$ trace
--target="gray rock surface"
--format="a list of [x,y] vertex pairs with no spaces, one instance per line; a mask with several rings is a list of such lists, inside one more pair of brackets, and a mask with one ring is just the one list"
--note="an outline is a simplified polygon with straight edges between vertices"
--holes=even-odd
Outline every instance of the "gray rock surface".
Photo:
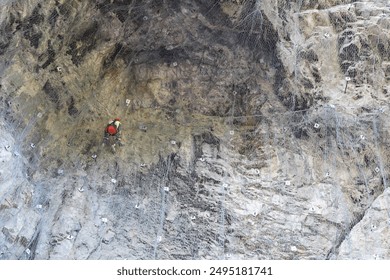
[[[0,6],[0,189],[0,259],[389,259],[389,169],[390,7],[387,1],[322,0],[318,1],[201,0],[157,1],[96,0],[80,1],[28,0],[24,1],[1,1]],[[115,154],[101,144],[104,126],[113,117],[122,118],[125,147],[118,147]]]

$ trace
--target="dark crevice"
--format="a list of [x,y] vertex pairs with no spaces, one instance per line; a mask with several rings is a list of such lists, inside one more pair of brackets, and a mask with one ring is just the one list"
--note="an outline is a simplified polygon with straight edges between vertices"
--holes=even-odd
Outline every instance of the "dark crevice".
[[56,23],[59,16],[59,14],[56,9],[53,9],[48,19],[49,24],[53,27],[54,27],[55,23]]
[[70,43],[68,47],[67,54],[71,55],[71,59],[74,64],[78,67],[83,61],[85,56],[92,50],[97,47],[97,40],[99,40],[99,25],[97,21],[94,21],[87,29],[76,36],[75,37],[74,41]]
[[331,248],[326,255],[326,260],[330,260],[333,256],[337,256],[339,252],[339,249],[342,244],[346,239],[353,229],[356,226],[360,223],[366,214],[368,210],[370,210],[372,205],[381,194],[378,194],[372,201],[365,209],[363,212],[356,214],[353,220],[346,230],[345,228],[342,232],[341,232],[339,237],[334,241],[336,245]]
[[71,96],[68,102],[68,114],[73,117],[77,116],[79,112],[77,108],[75,106],[75,101],[73,96]]
[[48,98],[52,103],[56,104],[57,108],[59,106],[59,102],[60,98],[58,91],[54,88],[50,82],[51,81],[47,81],[43,87],[43,90],[45,94],[46,94]]
[[56,54],[52,46],[51,41],[50,39],[48,42],[47,57],[48,57],[44,64],[42,66],[43,69],[47,68],[50,64],[54,62]]
[[44,17],[43,15],[39,13],[41,7],[39,3],[34,9],[32,12],[32,14],[21,23],[22,30],[24,38],[30,41],[30,45],[35,48],[37,49],[39,45],[40,39],[42,38],[43,34],[40,30],[36,30],[35,26],[40,25],[43,21],[44,23]]
[[40,230],[36,231],[28,247],[30,251],[29,258],[30,260],[34,260],[36,255],[36,250],[39,240],[40,234]]

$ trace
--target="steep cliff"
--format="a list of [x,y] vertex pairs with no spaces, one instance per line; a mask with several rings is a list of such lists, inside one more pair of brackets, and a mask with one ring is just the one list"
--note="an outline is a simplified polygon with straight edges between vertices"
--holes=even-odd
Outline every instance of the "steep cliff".
[[[390,221],[388,178],[389,169],[390,7],[387,1],[323,0],[319,1],[223,0],[218,1],[198,0],[165,1],[161,0],[67,0],[1,1],[0,26],[0,112],[2,116],[0,142],[0,259],[369,259],[390,257],[388,241]],[[105,124],[114,117],[121,117],[125,147],[118,147],[115,154],[101,145]]]

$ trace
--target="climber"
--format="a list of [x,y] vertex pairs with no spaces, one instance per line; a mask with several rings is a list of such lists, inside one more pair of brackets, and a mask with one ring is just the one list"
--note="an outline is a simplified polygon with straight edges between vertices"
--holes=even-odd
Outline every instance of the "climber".
[[120,118],[114,118],[116,119],[110,121],[107,125],[105,129],[103,142],[103,146],[104,146],[109,143],[109,140],[110,136],[114,136],[116,141],[112,146],[113,151],[115,152],[115,148],[116,142],[119,146],[123,146],[123,144],[121,140],[121,125]]

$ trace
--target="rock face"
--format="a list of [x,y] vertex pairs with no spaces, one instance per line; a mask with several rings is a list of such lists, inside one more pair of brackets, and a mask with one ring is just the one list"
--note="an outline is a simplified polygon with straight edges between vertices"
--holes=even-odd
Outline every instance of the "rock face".
[[[320,1],[201,0],[157,1],[123,0],[53,1],[30,0],[26,1],[2,1],[0,13],[0,113],[0,259],[386,259],[390,258],[389,239],[390,213],[389,174],[390,7],[387,1],[324,0]],[[105,124],[114,117],[122,118],[124,145],[114,153],[101,145]]]

